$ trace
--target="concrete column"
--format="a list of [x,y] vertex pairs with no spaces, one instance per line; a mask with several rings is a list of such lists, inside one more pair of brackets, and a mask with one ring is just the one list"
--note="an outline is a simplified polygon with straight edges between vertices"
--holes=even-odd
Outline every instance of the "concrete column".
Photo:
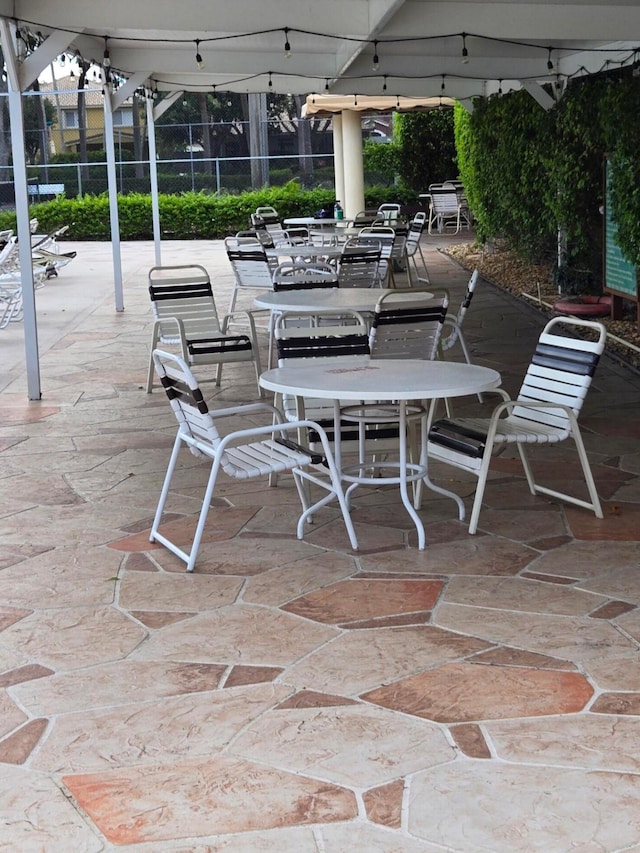
[[361,113],[351,110],[343,110],[342,116],[344,178],[344,198],[342,202],[347,219],[355,217],[357,213],[365,208],[364,195],[364,178],[361,121]]
[[335,198],[340,201],[344,210],[345,202],[344,169],[343,132],[342,131],[342,113],[335,113],[332,117],[333,145],[334,151],[334,168]]

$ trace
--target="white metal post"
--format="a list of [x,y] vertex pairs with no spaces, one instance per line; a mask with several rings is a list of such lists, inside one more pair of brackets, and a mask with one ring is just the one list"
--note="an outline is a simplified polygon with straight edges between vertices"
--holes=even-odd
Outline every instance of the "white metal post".
[[104,87],[104,127],[107,162],[108,193],[109,197],[111,236],[114,279],[114,285],[115,307],[118,312],[124,311],[122,272],[119,224],[117,196],[117,180],[115,164],[115,149],[112,102],[110,85],[107,81]]

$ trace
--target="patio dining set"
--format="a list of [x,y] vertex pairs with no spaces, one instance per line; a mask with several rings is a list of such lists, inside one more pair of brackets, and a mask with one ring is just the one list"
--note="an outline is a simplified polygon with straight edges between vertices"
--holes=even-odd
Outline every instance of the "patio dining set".
[[[300,540],[319,509],[336,502],[354,552],[360,547],[350,514],[351,494],[360,487],[398,487],[403,505],[417,531],[418,549],[426,548],[425,528],[419,513],[426,488],[452,499],[460,522],[467,512],[463,498],[432,478],[430,459],[465,471],[476,479],[468,532],[476,533],[492,457],[512,444],[517,450],[531,494],[543,494],[583,507],[602,519],[602,510],[578,424],[578,415],[604,347],[605,329],[599,322],[558,317],[546,323],[517,396],[510,397],[502,387],[500,371],[472,362],[462,327],[478,280],[474,270],[459,308],[451,313],[448,291],[431,283],[418,242],[427,222],[425,213],[404,225],[397,205],[378,210],[372,222],[298,219],[281,222],[273,209],[257,209],[250,228],[224,241],[235,281],[227,314],[219,316],[208,271],[203,265],[155,266],[148,273],[154,323],[146,390],[150,394],[158,382],[165,390],[179,425],[149,537],[171,550],[193,571],[220,475],[241,480],[292,475],[302,507],[295,532]],[[172,481],[184,447],[207,462],[210,469],[195,532],[189,545],[173,541],[162,522],[171,500]],[[549,488],[536,481],[525,446],[554,444],[572,438],[584,478],[586,495],[578,496]],[[255,372],[256,399],[238,406],[216,408],[204,397],[202,367],[214,367],[213,381],[219,387],[224,364],[250,361]],[[478,417],[455,417],[453,410],[457,398],[478,396]],[[268,333],[268,366],[263,371],[258,335],[260,329]],[[240,310],[238,296],[253,293],[253,306]],[[457,344],[462,357],[455,361],[449,356]],[[400,287],[393,268],[407,276]]]

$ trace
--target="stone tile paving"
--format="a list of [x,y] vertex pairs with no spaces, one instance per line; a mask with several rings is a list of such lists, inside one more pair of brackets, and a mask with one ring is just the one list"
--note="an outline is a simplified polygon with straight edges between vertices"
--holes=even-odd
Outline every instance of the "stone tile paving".
[[[1,394],[0,460],[0,765],[0,850],[228,853],[532,853],[619,853],[640,850],[640,418],[640,376],[606,358],[601,365],[581,420],[606,518],[529,494],[516,458],[506,456],[493,467],[477,536],[470,537],[447,499],[428,495],[422,509],[429,546],[421,553],[393,488],[361,489],[352,509],[362,549],[352,552],[336,511],[324,509],[303,542],[295,539],[296,490],[286,477],[276,486],[224,482],[216,495],[195,574],[147,537],[175,428],[164,397],[143,393],[151,325],[144,278],[154,256],[150,244],[124,245],[126,313],[115,316],[109,291],[108,247],[91,247],[93,285],[106,287],[89,310],[53,334],[41,360],[44,401],[26,403],[23,375],[14,371]],[[507,389],[515,392],[544,319],[535,310],[481,283],[468,317],[467,337],[476,361],[501,369]],[[167,521],[181,541],[189,542],[207,471],[191,456],[181,461]],[[210,267],[222,311],[232,282],[220,242],[166,244],[164,263],[192,260]],[[541,477],[581,487],[570,446],[534,454]],[[213,404],[226,405],[254,397],[251,364],[226,368]],[[468,276],[437,250],[436,240],[427,244],[432,280],[461,296]],[[80,255],[51,286],[59,297],[85,285]],[[458,471],[433,471],[470,501],[474,482]],[[455,402],[460,413],[478,403]]]

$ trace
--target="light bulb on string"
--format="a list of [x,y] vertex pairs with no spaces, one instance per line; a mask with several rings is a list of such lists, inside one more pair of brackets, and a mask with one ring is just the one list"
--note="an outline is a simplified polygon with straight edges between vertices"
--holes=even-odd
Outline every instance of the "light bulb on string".
[[354,96],[354,107],[357,106],[358,103],[357,98],[358,97],[356,93]]
[[200,52],[200,39],[195,39],[196,52],[195,61],[197,66],[200,70],[204,69],[205,65],[202,56]]
[[382,91],[385,92],[387,91],[387,75],[385,75],[384,74],[383,81]]
[[372,62],[372,67],[375,72],[379,69],[379,59],[377,45],[378,47],[378,41],[374,41],[374,52]]
[[272,79],[272,72],[269,72],[268,75],[268,83],[269,91],[271,91],[273,86]]
[[289,40],[288,34],[289,32],[289,28],[285,26],[284,31],[285,40],[284,47],[284,51],[285,57],[289,58],[291,55],[291,46]]
[[106,68],[109,68],[111,64],[109,48],[108,47],[108,37],[104,36],[103,66]]
[[329,92],[329,82],[327,78],[325,82],[325,88],[324,86],[325,92]]
[[467,64],[469,60],[468,59],[468,51],[466,45],[466,33],[462,33],[463,47],[462,46],[461,60],[463,64]]
[[548,50],[547,71],[552,71],[554,67],[553,62],[551,56],[552,50],[549,46]]
[[443,73],[442,77],[441,88],[440,86],[442,95],[444,95],[445,91],[445,76]]
[[501,95],[503,94],[502,85],[502,80],[499,80],[499,83],[498,94]]

